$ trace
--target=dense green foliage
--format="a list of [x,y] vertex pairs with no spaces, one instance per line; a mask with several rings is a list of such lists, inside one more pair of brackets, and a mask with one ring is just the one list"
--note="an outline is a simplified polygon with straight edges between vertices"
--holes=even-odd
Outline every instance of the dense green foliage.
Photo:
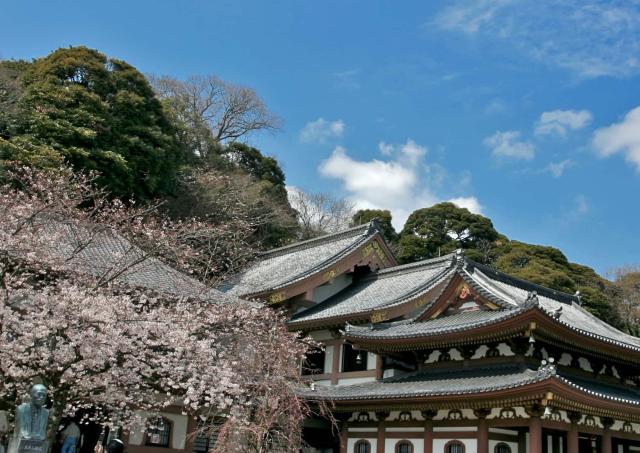
[[[116,197],[146,201],[164,199],[168,212],[178,217],[199,217],[215,225],[222,225],[231,218],[243,220],[253,226],[253,235],[248,240],[259,248],[276,246],[296,238],[297,225],[296,216],[287,199],[284,173],[275,159],[264,155],[257,149],[238,143],[220,144],[206,117],[185,116],[184,106],[168,93],[159,97],[145,77],[131,65],[83,46],[55,50],[46,57],[31,61],[0,61],[0,162],[12,160],[39,167],[59,168],[65,162],[82,171],[95,170],[99,175],[99,182]],[[220,202],[219,197],[227,195],[235,204]]]
[[450,253],[459,248],[470,250],[470,258],[475,259],[479,258],[479,253],[485,243],[497,241],[499,235],[490,220],[480,215],[470,213],[467,209],[460,209],[454,203],[444,202],[431,207],[416,210],[408,218],[400,235],[399,249],[399,259],[403,262],[410,262]]
[[[21,70],[17,78],[21,86],[21,93],[13,104],[12,118],[5,122],[1,157],[39,165],[56,165],[63,160],[80,170],[99,170],[103,184],[117,196],[145,199],[172,192],[181,155],[174,126],[144,76],[125,61],[108,58],[97,51],[82,47],[55,50],[46,57],[19,65]],[[4,62],[15,69],[18,64]]]
[[556,248],[529,244],[510,240],[496,231],[490,219],[470,212],[451,203],[440,203],[428,208],[419,209],[410,215],[400,236],[398,258],[403,262],[410,262],[439,256],[461,248],[470,259],[489,265],[502,272],[554,289],[573,294],[579,291],[587,308],[597,316],[613,325],[620,325],[619,319],[611,302],[614,291],[613,285],[589,267],[569,262],[563,253]]
[[398,240],[398,235],[392,224],[392,216],[390,210],[370,209],[361,209],[354,214],[352,220],[352,226],[355,226],[367,223],[373,219],[377,219],[382,231],[384,238],[391,244],[395,244]]

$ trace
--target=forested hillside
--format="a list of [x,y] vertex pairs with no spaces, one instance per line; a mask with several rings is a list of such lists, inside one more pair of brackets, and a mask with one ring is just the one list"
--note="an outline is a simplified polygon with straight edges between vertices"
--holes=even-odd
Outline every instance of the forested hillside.
[[292,193],[297,212],[291,206],[284,173],[276,159],[242,142],[258,131],[276,131],[281,125],[280,119],[270,111],[254,90],[210,76],[179,80],[165,76],[144,75],[130,64],[85,47],[60,48],[47,56],[30,61],[0,61],[0,163],[14,161],[31,166],[55,170],[65,163],[80,171],[95,171],[102,188],[127,203],[158,205],[173,219],[198,218],[210,224],[215,235],[196,239],[224,262],[226,273],[240,269],[255,252],[341,228],[352,213],[354,225],[379,218],[386,237],[404,263],[438,256],[462,247],[472,259],[521,278],[572,294],[579,290],[586,307],[601,318],[630,332],[638,333],[640,281],[634,269],[617,273],[615,285],[588,267],[570,262],[559,249],[515,241],[496,231],[490,219],[446,202],[414,211],[400,232],[394,231],[389,210],[361,210],[354,214],[351,203],[326,194]]

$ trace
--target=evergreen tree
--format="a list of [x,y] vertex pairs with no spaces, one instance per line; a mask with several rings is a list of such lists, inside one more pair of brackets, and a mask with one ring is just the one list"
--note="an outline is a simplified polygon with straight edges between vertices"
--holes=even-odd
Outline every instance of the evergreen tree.
[[9,139],[2,143],[0,150],[2,159],[15,159],[38,165],[58,165],[61,160],[67,161],[77,169],[99,171],[102,183],[117,196],[146,199],[173,191],[181,151],[177,141],[177,131],[144,76],[132,66],[123,61],[109,58],[97,51],[83,47],[72,47],[67,49],[60,49],[28,65],[20,75],[22,93],[16,105],[16,122],[5,135]]

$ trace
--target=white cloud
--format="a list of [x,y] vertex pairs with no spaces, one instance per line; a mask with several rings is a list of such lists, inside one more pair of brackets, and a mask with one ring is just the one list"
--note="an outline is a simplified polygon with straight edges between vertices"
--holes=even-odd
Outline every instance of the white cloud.
[[592,143],[594,148],[598,154],[604,157],[608,157],[619,153],[623,155],[628,162],[635,166],[637,171],[640,172],[640,106],[628,112],[622,122],[616,123],[604,128],[596,130],[594,134]]
[[531,160],[535,155],[535,149],[532,143],[524,141],[519,141],[520,133],[519,131],[498,131],[490,137],[485,138],[483,143],[488,147],[492,149],[493,156],[497,158],[505,158]]
[[554,111],[543,112],[540,117],[536,125],[535,132],[536,135],[550,135],[555,134],[562,137],[566,136],[567,129],[576,130],[583,128],[591,122],[592,118],[592,114],[587,110],[552,110]]
[[590,210],[590,206],[587,199],[584,195],[580,194],[573,199],[572,206],[565,211],[561,217],[563,223],[567,224],[579,221],[583,218],[588,214]]
[[499,98],[495,98],[486,106],[485,111],[486,114],[496,114],[503,113],[507,110],[507,106],[505,102],[501,99]]
[[567,169],[575,165],[575,162],[569,159],[566,159],[559,162],[551,162],[545,167],[544,171],[551,173],[555,178],[560,178],[564,173]]
[[[378,147],[381,153],[385,156],[383,159],[359,160],[350,156],[344,148],[336,147],[330,157],[320,164],[319,170],[322,176],[339,180],[351,201],[355,204],[357,209],[388,209],[392,212],[394,227],[400,231],[410,213],[419,208],[430,206],[442,200],[435,193],[434,187],[430,184],[433,172],[440,173],[438,165],[430,165],[425,161],[429,149],[408,138],[405,144],[393,145],[381,142]],[[481,208],[479,202],[473,197],[455,199],[455,203],[477,210]]]
[[498,11],[509,3],[509,0],[476,0],[468,2],[460,2],[441,11],[435,18],[435,23],[442,28],[450,30],[456,30],[471,34],[476,33],[484,25],[492,21]]
[[328,121],[321,117],[314,121],[308,122],[301,131],[299,135],[300,141],[304,143],[325,143],[331,139],[336,139],[342,137],[345,129],[345,124],[342,120]]
[[640,54],[640,10],[637,3],[627,0],[569,0],[554,3],[553,8],[549,7],[548,3],[535,0],[510,1],[506,0],[458,0],[449,4],[437,14],[433,22],[441,29],[463,33],[476,39],[488,38],[492,40],[501,39],[514,50],[538,62],[563,68],[582,78],[591,78],[604,76],[629,77],[640,73],[640,60],[635,56]]
[[390,156],[393,152],[393,145],[386,144],[385,142],[381,142],[378,144],[378,148],[380,152],[380,153],[386,156]]
[[477,214],[482,214],[482,207],[477,198],[475,197],[459,197],[448,200],[446,200],[452,203],[459,207],[468,209],[471,212]]

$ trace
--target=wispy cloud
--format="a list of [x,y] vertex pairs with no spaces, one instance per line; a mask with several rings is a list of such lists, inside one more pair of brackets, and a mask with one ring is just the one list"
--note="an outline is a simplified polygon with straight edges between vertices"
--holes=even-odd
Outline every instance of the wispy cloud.
[[348,70],[335,72],[331,74],[335,81],[337,86],[341,88],[352,89],[360,89],[360,84],[358,80],[359,70],[357,69],[350,69]]
[[535,154],[535,146],[530,142],[520,140],[520,131],[498,131],[494,134],[484,139],[484,144],[492,150],[492,155],[497,158],[503,158],[525,160],[530,160],[534,158]]
[[573,223],[579,221],[585,217],[589,213],[591,209],[588,199],[584,195],[580,194],[573,198],[571,207],[566,210],[561,217],[562,223],[567,224]]
[[568,129],[573,130],[581,129],[588,125],[592,120],[592,114],[587,110],[555,110],[542,113],[536,124],[535,131],[535,135],[557,135],[562,137],[566,136]]
[[342,120],[328,121],[321,117],[316,120],[308,122],[300,132],[299,137],[300,141],[304,143],[325,143],[331,139],[336,139],[342,137],[345,129],[345,124]]
[[[392,211],[394,227],[401,229],[410,213],[419,208],[430,206],[443,199],[436,194],[435,185],[430,185],[432,166],[426,160],[428,149],[409,138],[404,144],[392,145],[382,142],[378,145],[384,159],[359,160],[349,155],[346,149],[337,146],[331,155],[318,168],[322,176],[339,180],[351,201],[360,209],[388,209]],[[475,197],[461,197],[450,201],[479,212],[482,206]]]
[[462,2],[444,9],[436,16],[435,20],[436,24],[445,29],[456,30],[471,34],[478,32],[482,26],[487,24],[494,20],[498,12],[504,7],[510,3],[510,0],[475,0],[477,1]]
[[628,162],[635,166],[637,171],[640,172],[640,106],[629,111],[621,122],[596,130],[594,134],[592,143],[594,148],[599,155],[603,157],[609,157],[615,154],[622,154]]
[[575,162],[570,159],[566,159],[558,162],[551,162],[545,167],[544,171],[549,173],[556,178],[560,178],[568,168],[575,166]]
[[636,2],[625,0],[570,0],[554,3],[552,8],[548,3],[534,0],[511,1],[507,0],[460,0],[446,7],[435,16],[434,22],[439,28],[481,38],[502,39],[515,50],[545,64],[551,64],[568,70],[582,78],[591,78],[603,76],[626,77],[640,73],[640,60],[636,56],[640,54],[640,9]]

